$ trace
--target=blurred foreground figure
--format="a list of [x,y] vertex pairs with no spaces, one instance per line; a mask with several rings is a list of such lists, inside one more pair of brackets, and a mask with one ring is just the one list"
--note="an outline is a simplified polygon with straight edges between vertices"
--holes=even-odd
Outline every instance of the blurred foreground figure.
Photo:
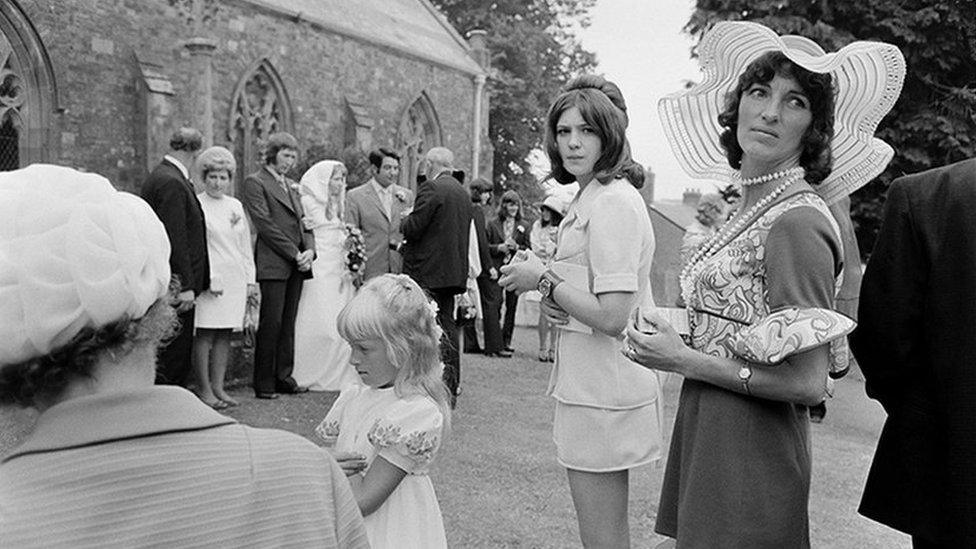
[[0,464],[0,545],[7,547],[240,547],[368,547],[362,520],[341,469],[325,451],[291,433],[246,427],[216,412],[184,388],[154,385],[156,350],[175,328],[174,289],[170,290],[169,244],[164,227],[147,203],[133,195],[116,191],[105,178],[57,166],[36,165],[0,175],[0,404],[37,408],[41,412],[34,432]]
[[865,376],[867,394],[882,403],[888,415],[867,481],[859,513],[913,536],[913,547],[976,547],[976,368],[972,367],[976,356],[976,234],[976,158],[896,180],[889,188],[882,226],[864,276],[858,313],[859,326],[852,336],[852,347]]

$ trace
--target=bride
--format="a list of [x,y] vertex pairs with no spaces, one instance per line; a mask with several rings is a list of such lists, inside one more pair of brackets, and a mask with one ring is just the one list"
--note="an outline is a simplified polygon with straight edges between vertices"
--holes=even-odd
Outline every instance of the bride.
[[298,309],[295,336],[295,360],[293,376],[298,385],[314,391],[336,391],[351,383],[359,383],[359,376],[349,362],[351,351],[347,343],[337,334],[336,321],[339,312],[353,296],[354,287],[346,265],[344,245],[347,237],[344,220],[346,169],[339,161],[323,160],[313,165],[303,176],[300,182],[301,201],[305,214],[302,222],[314,231],[316,255],[312,268],[313,277],[304,283]]

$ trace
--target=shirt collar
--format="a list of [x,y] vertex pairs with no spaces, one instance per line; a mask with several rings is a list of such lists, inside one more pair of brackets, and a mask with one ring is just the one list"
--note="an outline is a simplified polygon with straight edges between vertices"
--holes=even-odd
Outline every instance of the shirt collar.
[[392,190],[393,184],[392,184],[385,188],[381,186],[375,178],[371,178],[371,183],[378,194],[383,195],[383,194],[392,195]]
[[189,180],[190,176],[188,170],[183,163],[176,158],[168,154],[164,155],[164,159],[174,165],[181,173],[185,179]]
[[182,388],[169,386],[152,386],[147,388],[132,391],[86,396],[69,399],[46,410],[38,418],[33,432],[23,444],[4,458],[4,462],[29,454],[55,451],[144,436],[198,430],[237,423],[234,419],[221,415],[204,404],[192,393]]

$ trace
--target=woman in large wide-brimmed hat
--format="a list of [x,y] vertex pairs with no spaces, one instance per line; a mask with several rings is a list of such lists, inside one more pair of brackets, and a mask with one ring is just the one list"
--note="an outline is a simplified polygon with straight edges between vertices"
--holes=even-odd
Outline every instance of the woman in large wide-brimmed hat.
[[677,372],[684,377],[655,530],[677,540],[677,547],[809,547],[808,502],[812,461],[807,408],[826,399],[829,375],[841,376],[847,367],[846,335],[855,323],[832,309],[842,273],[843,248],[839,229],[827,206],[880,174],[892,155],[892,149],[872,134],[899,95],[905,67],[902,55],[893,45],[857,41],[830,55],[813,42],[798,36],[778,36],[765,26],[744,22],[718,23],[702,40],[700,52],[706,80],[695,88],[661,99],[659,110],[674,152],[690,176],[736,180],[743,188],[738,210],[719,232],[696,251],[681,272],[681,291],[688,310],[692,346],[686,346],[668,322],[653,314],[629,327],[623,352],[633,360],[656,370]]

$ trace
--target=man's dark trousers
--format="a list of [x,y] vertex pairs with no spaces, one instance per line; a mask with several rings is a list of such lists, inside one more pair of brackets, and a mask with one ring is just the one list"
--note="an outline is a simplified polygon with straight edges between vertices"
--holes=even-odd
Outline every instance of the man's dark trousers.
[[295,324],[304,278],[301,272],[294,270],[287,280],[260,280],[261,299],[259,327],[256,336],[253,386],[255,391],[259,393],[289,392],[295,389],[295,382],[291,376],[294,364],[294,342]]

